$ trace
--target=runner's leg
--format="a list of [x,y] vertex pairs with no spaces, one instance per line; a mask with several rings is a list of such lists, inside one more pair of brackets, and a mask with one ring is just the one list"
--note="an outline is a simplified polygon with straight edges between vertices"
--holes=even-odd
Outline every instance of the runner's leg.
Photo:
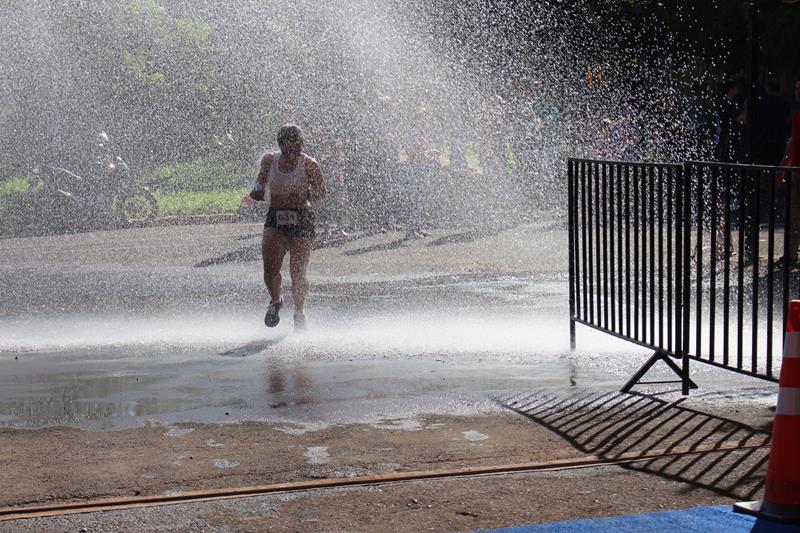
[[262,254],[264,274],[264,281],[270,295],[271,301],[276,302],[281,300],[282,296],[282,284],[281,267],[285,256],[289,248],[289,239],[279,230],[275,228],[265,228],[262,240]]
[[310,257],[313,242],[311,239],[295,238],[290,242],[290,272],[292,284],[292,291],[294,303],[295,314],[303,314],[305,299],[309,289],[309,285],[306,272]]

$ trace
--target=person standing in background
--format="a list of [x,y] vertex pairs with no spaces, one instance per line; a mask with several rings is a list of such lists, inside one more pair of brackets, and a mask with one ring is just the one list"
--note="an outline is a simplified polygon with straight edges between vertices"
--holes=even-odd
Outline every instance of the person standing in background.
[[754,125],[752,163],[760,165],[779,165],[783,157],[790,125],[791,105],[789,101],[780,95],[780,84],[777,79],[771,78],[767,80],[764,90],[759,88],[754,109],[758,119]]
[[734,81],[729,81],[723,87],[724,93],[719,105],[720,133],[717,157],[720,162],[735,163],[740,162],[742,149],[744,114],[739,98],[740,91],[738,83]]
[[[784,254],[784,260],[790,269],[798,263],[798,248],[800,244],[800,172],[794,172],[790,178],[790,200],[791,204],[790,227],[791,227],[788,250]],[[790,136],[782,165],[796,167],[800,166],[800,76],[795,80],[794,91],[794,102],[792,107]],[[785,181],[786,176],[783,172],[782,176]]]

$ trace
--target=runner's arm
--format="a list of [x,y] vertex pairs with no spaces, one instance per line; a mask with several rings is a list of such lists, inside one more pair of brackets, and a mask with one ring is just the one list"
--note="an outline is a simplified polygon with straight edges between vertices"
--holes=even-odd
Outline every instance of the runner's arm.
[[312,204],[320,201],[327,197],[328,192],[320,165],[312,158],[306,158],[305,162],[306,168],[306,173],[308,177],[309,184],[308,199]]
[[258,201],[264,201],[269,171],[273,158],[273,154],[265,154],[262,160],[257,179],[252,191],[249,193],[249,197]]

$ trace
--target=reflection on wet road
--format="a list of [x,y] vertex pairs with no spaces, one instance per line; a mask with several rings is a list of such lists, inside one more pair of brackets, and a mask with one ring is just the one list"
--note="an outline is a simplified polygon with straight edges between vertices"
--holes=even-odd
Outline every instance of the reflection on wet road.
[[388,415],[400,417],[423,411],[484,409],[490,402],[491,392],[536,381],[540,386],[567,386],[575,382],[574,367],[566,352],[566,325],[524,311],[450,316],[443,310],[423,310],[412,315],[361,316],[352,310],[348,315],[317,307],[315,329],[304,335],[291,334],[291,324],[281,324],[272,332],[259,325],[260,313],[242,319],[239,332],[215,338],[215,347],[206,342],[176,346],[175,340],[144,345],[104,344],[59,351],[22,351],[0,353],[0,425],[35,427],[61,424],[105,428],[139,424],[154,418],[167,421],[190,420],[294,420],[335,423]]
[[296,367],[289,367],[282,360],[274,359],[267,362],[268,370],[267,376],[268,380],[267,393],[276,399],[269,405],[272,409],[313,404],[315,400],[312,391],[314,382],[307,370],[300,366]]

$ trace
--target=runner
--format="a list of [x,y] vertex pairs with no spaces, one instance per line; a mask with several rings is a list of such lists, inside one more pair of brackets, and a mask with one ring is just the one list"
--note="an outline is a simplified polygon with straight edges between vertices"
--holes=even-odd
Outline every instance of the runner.
[[304,310],[305,299],[309,289],[306,273],[315,234],[315,218],[311,205],[327,197],[327,190],[320,166],[315,160],[303,152],[303,134],[297,125],[287,124],[279,129],[277,136],[280,153],[266,153],[262,159],[257,181],[253,189],[242,201],[244,207],[251,207],[254,201],[270,200],[262,241],[262,251],[264,278],[271,300],[265,316],[265,324],[269,327],[275,327],[280,321],[279,313],[283,305],[281,268],[287,251],[290,257],[290,272],[294,305],[294,325],[296,331],[304,331],[307,327],[307,320]]

